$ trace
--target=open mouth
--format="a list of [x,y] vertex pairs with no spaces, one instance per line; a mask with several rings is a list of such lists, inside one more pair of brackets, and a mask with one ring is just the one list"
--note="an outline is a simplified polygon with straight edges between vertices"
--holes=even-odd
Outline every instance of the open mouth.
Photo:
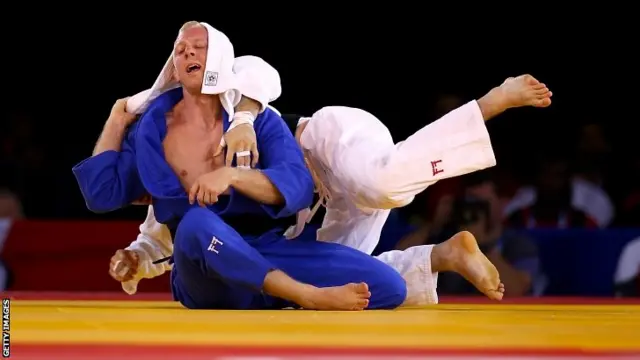
[[191,73],[197,71],[201,69],[201,66],[198,64],[190,64],[192,65],[188,65],[186,71],[188,72],[186,73]]

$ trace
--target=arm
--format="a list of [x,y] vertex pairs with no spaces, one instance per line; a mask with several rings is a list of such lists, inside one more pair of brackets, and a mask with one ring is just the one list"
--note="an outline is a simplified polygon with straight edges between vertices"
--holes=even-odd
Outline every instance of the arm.
[[231,168],[230,171],[233,171],[231,186],[244,195],[263,204],[277,206],[283,205],[285,203],[285,199],[278,189],[263,172],[259,170]]
[[100,136],[94,148],[92,156],[96,156],[108,151],[120,152],[127,128],[126,123],[109,119],[106,123]]
[[235,106],[235,111],[229,127],[223,137],[215,155],[219,155],[227,146],[226,165],[231,166],[236,153],[250,151],[250,156],[241,156],[236,158],[236,166],[243,167],[255,167],[259,160],[259,153],[257,146],[256,133],[254,129],[255,118],[266,109],[269,102],[274,101],[280,96],[281,91],[280,78],[278,72],[262,59],[254,56],[244,56],[236,58],[233,69],[236,76],[236,88],[235,95],[238,102]]
[[259,141],[259,147],[262,170],[236,169],[232,187],[241,193],[263,204],[264,209],[273,217],[287,217],[293,215],[300,210],[309,207],[313,199],[314,184],[311,175],[306,167],[301,151],[291,133],[280,116],[268,109],[256,121],[256,130]]
[[541,265],[536,244],[530,238],[507,231],[502,233],[502,246],[495,246],[487,253],[487,257],[491,260],[498,270],[500,274],[501,280],[505,285],[505,293],[510,296],[519,296],[530,295],[536,280],[539,277]]
[[256,116],[260,113],[264,112],[268,104],[278,99],[281,94],[281,81],[278,71],[261,58],[254,56],[242,56],[235,59],[233,70],[236,76],[237,87],[243,98],[236,109],[238,111],[252,111],[241,108],[242,101],[246,99],[250,99],[259,106],[254,116]]
[[72,169],[89,210],[96,212],[106,212],[116,210],[125,206],[144,195],[145,191],[138,174],[135,158],[134,147],[135,130],[131,130],[127,133],[126,129],[129,124],[120,117],[116,116],[112,113],[106,123],[103,131],[95,147],[93,156],[81,162]]
[[149,206],[147,217],[144,222],[140,227],[140,233],[135,241],[132,242],[125,250],[134,251],[138,256],[139,261],[137,271],[133,280],[127,281],[122,283],[122,287],[127,293],[132,294],[136,292],[138,282],[142,279],[150,279],[161,275],[171,270],[171,266],[168,261],[156,264],[152,262],[171,256],[173,249],[171,234],[166,226],[157,222],[154,215],[153,206]]
[[258,116],[261,111],[261,106],[260,102],[253,99],[247,97],[243,95],[240,101],[235,109],[237,113],[244,112],[248,112],[252,114],[254,118]]

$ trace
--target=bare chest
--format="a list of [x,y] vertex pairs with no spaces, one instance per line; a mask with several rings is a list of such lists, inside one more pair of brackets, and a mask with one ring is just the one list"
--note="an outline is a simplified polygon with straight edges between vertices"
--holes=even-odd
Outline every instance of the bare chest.
[[177,176],[184,187],[188,190],[199,176],[212,171],[224,165],[224,152],[218,156],[214,156],[221,139],[222,133],[222,127],[220,126],[210,131],[205,131],[201,128],[193,126],[189,124],[177,124],[168,126],[167,134],[163,142],[163,148],[166,160]]

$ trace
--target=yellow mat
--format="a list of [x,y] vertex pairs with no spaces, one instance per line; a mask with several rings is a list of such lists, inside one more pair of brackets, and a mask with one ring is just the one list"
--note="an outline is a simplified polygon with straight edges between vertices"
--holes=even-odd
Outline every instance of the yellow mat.
[[175,302],[99,301],[36,301],[16,300],[11,303],[11,342],[24,344],[45,343],[66,344],[99,343],[247,345],[294,346],[302,345],[325,346],[452,348],[544,348],[548,349],[575,348],[599,350],[640,350],[640,305],[441,305],[425,308],[390,311],[338,312],[320,312],[291,310],[273,311],[198,311],[183,309]]

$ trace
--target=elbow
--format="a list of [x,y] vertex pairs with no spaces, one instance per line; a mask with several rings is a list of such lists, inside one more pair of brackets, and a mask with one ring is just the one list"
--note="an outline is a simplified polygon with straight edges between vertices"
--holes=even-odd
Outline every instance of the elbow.
[[82,192],[84,197],[86,206],[88,210],[94,213],[100,214],[110,212],[122,208],[123,206],[121,199],[119,199],[113,196],[116,191],[88,191],[86,190]]
[[312,205],[314,193],[314,183],[310,173],[305,172],[301,174],[291,174],[292,178],[297,178],[296,185],[283,194],[279,192],[282,201],[280,204],[285,210],[282,215],[285,213],[289,216],[293,215],[301,210],[309,207]]
[[299,191],[301,198],[300,202],[304,205],[300,208],[305,208],[311,206],[313,199],[315,191],[315,184],[310,172],[306,171],[302,177],[301,185]]
[[88,210],[94,213],[99,214],[107,213],[113,211],[117,209],[118,208],[107,203],[99,201],[89,200],[85,199],[85,203]]
[[286,204],[286,202],[285,198],[281,192],[276,188],[275,187],[272,198],[270,202],[270,205],[277,206],[282,206]]

